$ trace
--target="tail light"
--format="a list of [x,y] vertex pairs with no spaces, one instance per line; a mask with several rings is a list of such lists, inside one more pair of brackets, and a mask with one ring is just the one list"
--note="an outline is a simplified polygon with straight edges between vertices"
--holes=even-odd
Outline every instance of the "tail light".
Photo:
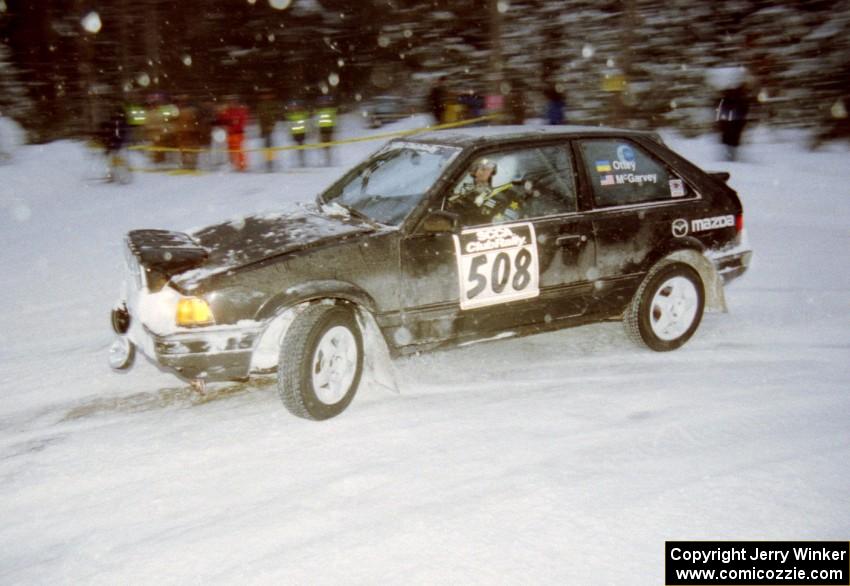
[[739,213],[736,217],[735,228],[736,226],[736,232],[740,234],[744,229],[744,218],[743,213]]

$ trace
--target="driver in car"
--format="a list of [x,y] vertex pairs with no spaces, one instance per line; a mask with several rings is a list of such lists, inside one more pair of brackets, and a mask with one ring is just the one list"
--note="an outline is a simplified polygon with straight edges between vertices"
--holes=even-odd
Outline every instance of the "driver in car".
[[462,216],[464,224],[469,225],[497,223],[516,220],[521,217],[520,210],[523,199],[514,187],[512,181],[495,187],[491,184],[498,169],[495,161],[486,158],[480,160],[471,167],[470,172],[473,181],[462,183],[448,199],[449,209],[458,213]]

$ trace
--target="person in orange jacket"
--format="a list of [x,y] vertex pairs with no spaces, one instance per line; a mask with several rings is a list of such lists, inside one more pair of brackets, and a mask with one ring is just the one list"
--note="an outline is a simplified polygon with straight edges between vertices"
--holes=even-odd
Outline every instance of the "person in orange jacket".
[[245,128],[248,122],[249,114],[247,107],[241,104],[236,96],[232,96],[228,98],[226,106],[219,115],[219,122],[227,131],[228,148],[232,165],[239,172],[247,170],[247,163],[243,145],[245,132]]

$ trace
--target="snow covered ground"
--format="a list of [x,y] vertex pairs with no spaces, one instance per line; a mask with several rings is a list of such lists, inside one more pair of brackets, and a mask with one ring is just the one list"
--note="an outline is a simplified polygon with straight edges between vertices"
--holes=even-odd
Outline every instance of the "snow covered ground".
[[[850,168],[845,147],[809,154],[797,136],[758,131],[739,163],[717,163],[714,141],[668,139],[674,148],[707,169],[729,170],[742,198],[755,259],[750,273],[727,289],[730,314],[708,314],[693,340],[678,352],[658,354],[632,347],[614,322],[515,340],[503,340],[398,362],[401,395],[365,388],[342,417],[317,424],[291,417],[278,402],[272,380],[217,386],[201,401],[176,379],[141,361],[128,375],[113,374],[105,364],[111,337],[107,313],[120,288],[122,236],[133,227],[184,229],[309,198],[345,169],[316,167],[272,174],[138,175],[128,187],[93,183],[96,165],[79,143],[24,147],[0,172],[0,563],[1,583],[143,583],[234,582],[304,584],[447,583],[662,584],[665,539],[847,539],[850,534],[850,233]],[[365,143],[337,152],[339,162],[347,165],[380,145]],[[345,133],[363,133],[349,120]]]

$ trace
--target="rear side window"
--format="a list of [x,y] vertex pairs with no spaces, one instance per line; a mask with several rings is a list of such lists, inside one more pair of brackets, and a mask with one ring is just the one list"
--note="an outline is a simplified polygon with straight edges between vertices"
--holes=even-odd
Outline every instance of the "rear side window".
[[607,207],[684,198],[693,195],[686,183],[663,164],[637,145],[629,141],[610,139],[590,139],[580,141],[580,147],[588,177],[592,186],[593,196],[597,207]]

